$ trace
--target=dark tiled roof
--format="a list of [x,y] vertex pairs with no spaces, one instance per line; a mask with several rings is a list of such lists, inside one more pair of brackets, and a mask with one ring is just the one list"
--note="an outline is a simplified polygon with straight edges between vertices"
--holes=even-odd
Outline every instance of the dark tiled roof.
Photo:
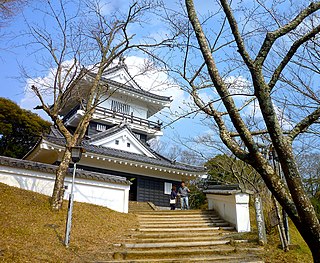
[[122,84],[118,82],[109,79],[103,78],[102,79],[103,81],[107,81],[106,82],[119,87],[119,88],[128,90],[134,92],[138,93],[138,94],[146,96],[152,98],[165,101],[171,101],[171,97],[168,97],[155,94],[142,89],[137,89],[128,85]]
[[[113,80],[109,79],[105,77],[102,77],[101,80],[113,85],[121,89],[123,89],[134,92],[141,95],[149,97],[155,99],[165,101],[171,102],[171,97],[163,96],[152,93],[142,89],[142,88],[137,89],[129,85],[126,85]],[[95,76],[95,73],[89,73],[89,75],[94,76]]]
[[139,89],[143,90],[141,86],[137,83],[130,73],[126,64],[124,63],[120,64],[118,64],[115,66],[104,71],[104,74],[108,74],[119,71],[119,69],[123,68],[129,76],[132,81],[134,82],[137,87],[139,87]]
[[131,130],[129,126],[125,124],[120,124],[108,129],[105,131],[97,133],[98,134],[91,135],[89,140],[87,141],[90,142],[90,143],[101,139],[107,137],[116,133],[126,128],[129,128],[127,129]]
[[63,134],[53,125],[50,127],[50,130],[49,135],[51,135],[58,138],[64,138]]
[[[149,148],[149,150],[158,158],[154,158],[143,155],[138,154],[116,149],[102,146],[98,146],[92,145],[87,141],[83,141],[82,145],[88,153],[93,153],[103,155],[107,157],[113,157],[120,158],[124,160],[128,160],[140,162],[147,164],[157,165],[163,167],[168,168],[190,172],[197,172],[201,173],[205,172],[205,167],[194,166],[177,162],[172,161],[162,156]],[[54,143],[58,145],[65,146],[65,140],[48,136],[44,138],[44,139],[50,142]]]
[[[58,166],[46,164],[30,161],[0,156],[0,165],[31,170],[41,171],[42,172],[55,173],[58,167]],[[94,172],[77,169],[76,176],[77,178],[81,178],[85,179],[103,181],[113,183],[123,184],[127,185],[132,184],[124,177],[116,176],[112,175]],[[73,175],[72,174],[72,170],[73,169],[69,168],[69,176]]]

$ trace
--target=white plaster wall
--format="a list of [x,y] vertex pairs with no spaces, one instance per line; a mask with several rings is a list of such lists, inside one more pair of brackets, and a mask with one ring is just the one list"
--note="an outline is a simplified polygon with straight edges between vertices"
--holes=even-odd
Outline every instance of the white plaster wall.
[[217,195],[209,194],[207,195],[208,201],[208,205],[209,209],[213,209],[218,212],[221,217],[225,220],[233,224],[234,225],[236,225],[236,219],[237,219],[235,203],[234,196],[230,195]]
[[[74,193],[74,197],[76,201],[94,204],[107,207],[116,211],[128,213],[128,197],[130,187],[123,185],[119,185],[113,184],[106,182],[102,182],[90,180],[76,178],[75,183]],[[69,196],[71,189],[72,177],[67,177],[64,184],[68,186],[68,188],[65,193],[65,199]]]
[[138,100],[133,100],[131,97],[124,95],[113,94],[112,97],[108,98],[99,105],[99,106],[107,109],[111,109],[111,101],[113,100],[121,102],[127,104],[131,106],[131,111],[135,117],[144,118],[142,119],[147,119],[147,115],[148,109],[143,103]]
[[[76,178],[75,183],[74,201],[83,202],[107,207],[116,211],[127,213],[128,211],[128,202],[130,186],[129,185],[115,184],[106,182]],[[46,195],[51,196],[54,184],[55,175],[53,174],[30,170],[26,169],[16,168],[4,166],[0,166],[0,182],[8,185],[17,187],[22,189],[29,190]],[[68,188],[65,193],[64,199],[68,199],[68,194],[71,188],[71,177],[65,177],[65,184]]]
[[251,227],[250,226],[250,222],[249,203],[249,194],[243,193],[237,193],[235,196],[236,205],[237,225],[238,226],[237,228],[238,232],[249,232]]
[[[139,154],[143,154],[139,148],[137,146],[136,148],[135,142],[128,137],[127,136],[119,135],[118,137],[112,138],[114,139],[102,144],[93,142],[93,144],[98,146],[101,145],[104,147],[107,147],[125,151],[134,153]],[[119,144],[114,143],[117,139],[119,142]],[[127,143],[130,143],[130,147],[128,147]]]
[[249,232],[250,230],[249,202],[249,195],[244,193],[238,193],[233,195],[227,195],[207,194],[208,204],[208,208],[217,211],[221,218],[229,222],[235,226],[238,232]]

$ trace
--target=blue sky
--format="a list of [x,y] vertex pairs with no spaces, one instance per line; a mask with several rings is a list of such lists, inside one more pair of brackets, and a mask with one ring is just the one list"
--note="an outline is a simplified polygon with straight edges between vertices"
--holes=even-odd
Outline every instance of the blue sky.
[[[35,6],[41,7],[44,3],[41,1],[31,1],[31,5],[24,7],[22,11],[11,19],[4,27],[0,28],[1,41],[0,44],[0,79],[1,83],[0,90],[0,96],[8,98],[16,102],[25,108],[30,109],[37,105],[36,100],[25,93],[25,89],[27,81],[22,75],[20,65],[22,65],[35,77],[45,77],[48,72],[48,68],[42,68],[40,65],[43,60],[43,52],[36,49],[30,45],[25,45],[29,39],[23,33],[27,28],[26,20],[31,23],[40,24],[43,22],[43,18],[39,11],[36,15],[33,11]],[[180,120],[164,130],[165,135],[162,140],[168,142],[172,138],[176,138],[179,134],[182,138],[193,137],[210,132],[210,128],[202,124],[202,118],[198,116],[194,117]],[[132,32],[140,36],[144,33],[153,35],[157,33],[164,34],[167,29],[163,23],[155,18],[148,24],[149,28],[147,32],[138,31],[133,27]],[[171,94],[164,92],[163,95],[172,96],[176,99],[172,103],[173,111],[180,107],[185,107],[182,101],[189,101],[188,95],[177,90],[173,90]],[[107,13],[118,8],[122,9],[127,6],[128,1],[122,0],[111,0],[106,2],[104,12]],[[227,68],[226,64],[233,65],[228,58],[232,59],[232,53],[228,54],[228,48],[217,53],[217,57],[222,61],[219,66]],[[208,1],[195,1],[198,12],[206,15],[208,11]],[[213,89],[203,92],[203,97],[208,99],[216,96]],[[234,71],[229,77],[243,78],[246,82],[246,75],[241,72]],[[176,10],[175,1],[165,0],[166,4]],[[196,54],[192,63],[198,64],[202,55]],[[181,58],[176,53],[175,61],[175,66],[179,66]],[[251,25],[246,25],[246,30],[250,30]],[[244,21],[241,17],[237,16],[238,21]],[[210,33],[214,34],[214,30],[209,27]],[[281,7],[280,11],[285,12],[286,8]],[[251,113],[253,107],[248,109],[247,113]],[[136,52],[128,56],[137,56]],[[242,1],[241,3],[245,4],[249,1]],[[300,3],[303,0],[298,0],[296,4]],[[236,102],[243,101],[239,98]],[[162,113],[158,117],[163,118]],[[50,23],[47,24],[50,30]],[[213,12],[218,11],[213,8]],[[282,109],[279,109],[280,114]]]
[[[39,66],[41,62],[43,51],[37,49],[31,45],[27,46],[29,39],[24,32],[28,30],[28,26],[25,22],[26,20],[30,23],[41,24],[43,19],[38,11],[36,16],[33,11],[35,6],[42,9],[42,4],[38,2],[31,2],[31,5],[24,7],[22,11],[15,16],[7,23],[5,27],[0,28],[1,32],[4,36],[0,44],[0,79],[1,83],[0,92],[0,96],[11,99],[23,107],[30,110],[37,105],[37,99],[30,93],[26,94],[25,90],[27,79],[22,74],[20,65],[26,68],[33,76],[44,77],[47,72],[43,71],[44,69]],[[205,127],[201,127],[199,119],[183,119],[164,129],[164,136],[163,141],[169,141],[170,138],[179,136],[184,137],[194,136],[203,133]],[[180,106],[182,100],[187,99],[187,95],[180,92],[176,94],[163,92],[164,95],[171,96],[177,99],[172,102],[173,110]],[[128,1],[121,0],[115,1],[111,0],[104,8],[106,13],[111,10],[127,6]],[[154,21],[152,31],[165,32],[165,29],[159,21]],[[34,111],[45,118],[46,116],[44,112]],[[166,120],[160,113],[159,118]],[[172,1],[166,1],[171,5]]]

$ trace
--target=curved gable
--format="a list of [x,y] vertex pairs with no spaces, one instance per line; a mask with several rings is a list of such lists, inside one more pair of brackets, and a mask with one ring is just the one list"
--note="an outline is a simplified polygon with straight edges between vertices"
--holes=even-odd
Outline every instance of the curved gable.
[[104,137],[102,133],[101,136],[95,140],[91,140],[90,144],[103,147],[116,149],[133,153],[138,154],[144,155],[150,157],[156,158],[154,154],[141,143],[139,139],[126,127],[116,132],[111,133],[111,134],[107,132]]

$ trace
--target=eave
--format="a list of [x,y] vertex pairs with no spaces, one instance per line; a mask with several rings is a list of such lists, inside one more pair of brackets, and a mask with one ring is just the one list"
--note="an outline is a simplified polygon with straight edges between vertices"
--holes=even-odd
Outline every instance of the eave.
[[[194,167],[195,169],[191,169],[186,166],[185,170],[182,166],[175,168],[176,164],[166,165],[152,163],[152,158],[146,159],[150,161],[142,161],[134,160],[134,158],[124,158],[116,156],[108,156],[103,154],[97,153],[92,152],[87,150],[87,152],[83,156],[83,161],[90,162],[90,160],[102,162],[104,166],[108,167],[108,163],[113,163],[119,165],[129,168],[131,167],[135,168],[144,169],[149,171],[151,170],[163,173],[175,175],[196,177],[200,177],[206,174],[206,169],[199,167]],[[42,143],[47,145],[40,148],[49,151],[53,152],[57,152],[61,159],[65,147],[61,145],[44,140],[43,139]],[[132,156],[138,156],[133,154],[132,154]],[[180,163],[176,165],[181,165]]]

